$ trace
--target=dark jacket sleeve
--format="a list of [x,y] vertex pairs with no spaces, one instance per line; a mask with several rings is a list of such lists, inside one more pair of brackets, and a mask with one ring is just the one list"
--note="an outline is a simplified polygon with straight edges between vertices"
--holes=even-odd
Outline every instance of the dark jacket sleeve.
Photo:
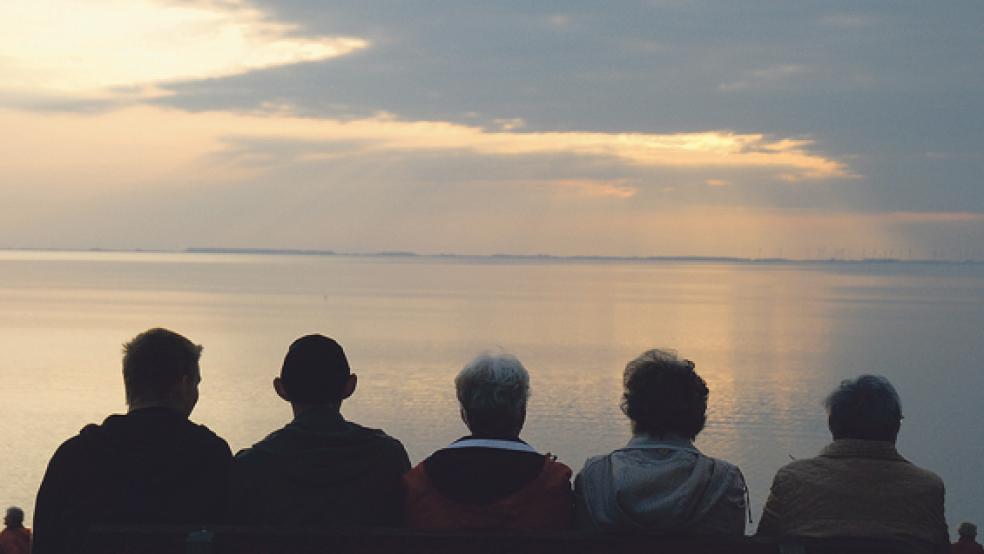
[[79,497],[77,474],[80,457],[77,453],[78,447],[70,440],[62,444],[52,457],[48,465],[36,498],[33,522],[32,553],[39,554],[67,554],[75,550],[86,524],[71,509],[65,499],[74,499]]
[[198,489],[201,493],[200,503],[202,510],[200,517],[200,523],[227,523],[230,501],[230,477],[232,461],[232,453],[226,441],[216,436],[215,441],[206,465],[200,475],[201,481]]
[[266,505],[258,491],[269,482],[269,476],[264,474],[262,460],[257,459],[258,455],[250,450],[246,449],[236,454],[233,459],[230,471],[228,508],[226,522],[233,524],[257,524],[264,523],[262,515],[257,511],[257,507]]
[[393,500],[388,507],[387,512],[383,519],[385,526],[405,526],[404,508],[406,492],[403,482],[403,476],[410,470],[411,466],[408,454],[403,445],[398,441],[394,440],[395,445],[391,455],[393,460],[395,471],[391,491],[389,495]]

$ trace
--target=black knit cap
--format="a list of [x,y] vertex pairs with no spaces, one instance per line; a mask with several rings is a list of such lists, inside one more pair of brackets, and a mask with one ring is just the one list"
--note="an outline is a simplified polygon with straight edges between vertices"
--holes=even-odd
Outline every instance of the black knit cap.
[[292,343],[285,357],[281,372],[281,378],[289,398],[293,402],[318,403],[329,403],[341,400],[342,390],[351,372],[346,356],[341,346],[334,340],[319,334],[313,334],[299,338]]

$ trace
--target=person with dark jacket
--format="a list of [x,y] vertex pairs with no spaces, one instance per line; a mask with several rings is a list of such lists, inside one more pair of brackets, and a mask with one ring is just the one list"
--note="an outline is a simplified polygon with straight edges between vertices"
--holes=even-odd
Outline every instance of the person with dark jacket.
[[239,452],[234,459],[231,486],[230,520],[236,523],[261,525],[394,526],[400,523],[402,501],[401,478],[410,466],[408,455],[400,442],[380,430],[367,428],[345,420],[340,413],[341,403],[353,394],[357,382],[342,348],[336,341],[321,335],[309,335],[295,340],[286,354],[280,375],[273,383],[275,393],[291,404],[294,420],[253,446]]
[[418,528],[504,528],[559,529],[569,528],[572,523],[571,469],[548,454],[542,454],[518,437],[524,424],[529,393],[529,375],[518,359],[510,355],[483,354],[477,357],[458,374],[455,381],[461,416],[471,434],[436,452],[419,464],[404,477],[406,496],[404,513],[406,526]]
[[59,554],[76,552],[81,548],[86,530],[93,524],[203,524],[221,521],[226,505],[231,452],[227,443],[204,426],[192,423],[188,419],[198,400],[198,387],[201,380],[199,361],[202,347],[171,331],[157,328],[140,334],[124,346],[123,373],[128,411],[126,415],[111,415],[100,425],[88,425],[58,448],[50,461],[37,496],[34,518],[33,553],[38,554]]
[[695,371],[693,362],[679,359],[674,352],[667,350],[649,350],[628,363],[624,372],[623,410],[631,421],[633,436],[626,446],[606,455],[589,458],[575,480],[576,512],[579,527],[603,531],[628,530],[682,534],[740,536],[744,534],[747,505],[747,489],[741,470],[731,463],[705,455],[692,443],[705,425],[709,388]]

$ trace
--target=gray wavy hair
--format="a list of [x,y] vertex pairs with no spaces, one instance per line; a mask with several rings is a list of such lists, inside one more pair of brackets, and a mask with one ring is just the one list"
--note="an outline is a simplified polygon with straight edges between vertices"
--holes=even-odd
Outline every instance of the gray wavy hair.
[[525,416],[527,402],[530,395],[529,374],[522,364],[515,356],[505,353],[482,353],[469,362],[458,374],[455,379],[457,397],[466,418],[469,427],[473,434],[501,435],[510,434],[522,427]]
[[823,402],[828,414],[828,425],[834,439],[854,439],[888,441],[896,441],[902,417],[900,398],[896,390],[886,377],[878,375],[862,375],[857,378],[844,380]]

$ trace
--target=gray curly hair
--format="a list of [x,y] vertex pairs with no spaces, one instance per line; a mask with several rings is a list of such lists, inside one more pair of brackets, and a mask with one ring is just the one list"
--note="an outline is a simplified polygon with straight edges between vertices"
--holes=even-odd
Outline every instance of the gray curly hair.
[[455,379],[457,397],[466,418],[469,427],[473,434],[488,435],[504,435],[513,433],[523,426],[527,402],[530,395],[529,374],[520,361],[515,356],[505,353],[482,353],[466,365],[458,374]]

